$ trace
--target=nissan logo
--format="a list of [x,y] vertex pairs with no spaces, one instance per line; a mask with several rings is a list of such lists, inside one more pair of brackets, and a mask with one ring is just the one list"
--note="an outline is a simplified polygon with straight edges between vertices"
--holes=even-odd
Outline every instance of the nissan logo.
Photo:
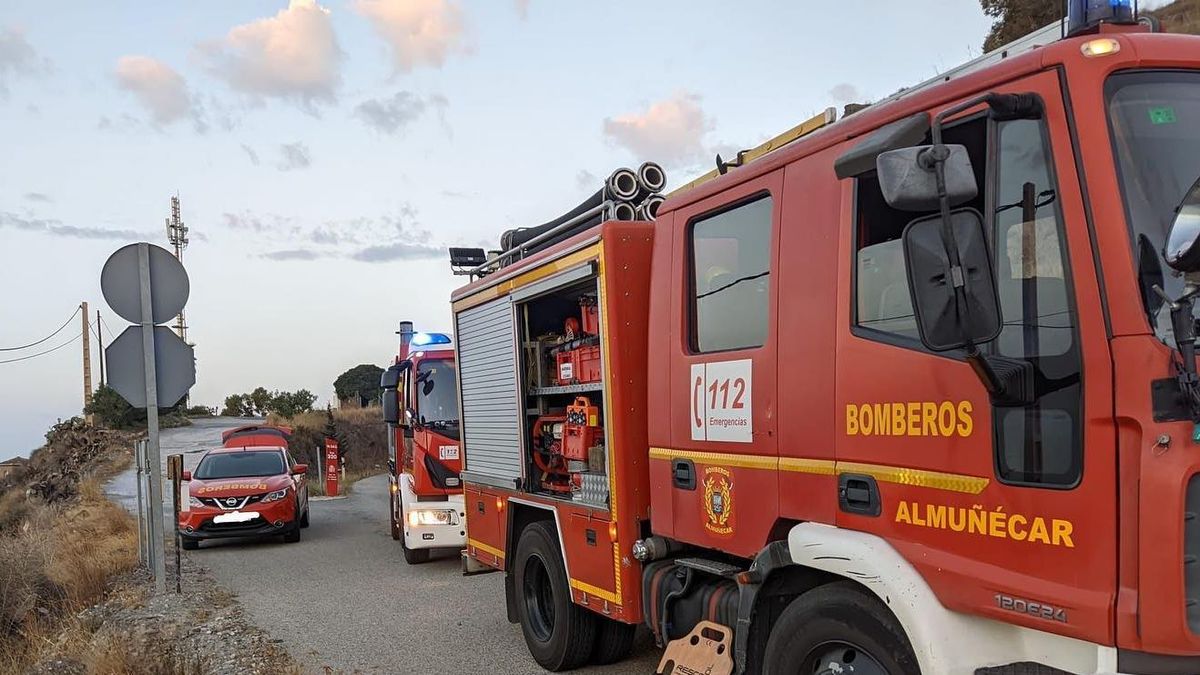
[[237,498],[233,497],[230,497],[225,500],[225,504],[229,506],[235,506],[238,502]]

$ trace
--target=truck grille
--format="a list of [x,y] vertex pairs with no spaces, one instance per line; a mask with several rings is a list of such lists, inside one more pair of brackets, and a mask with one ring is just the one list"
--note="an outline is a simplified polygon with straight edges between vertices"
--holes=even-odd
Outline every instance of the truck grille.
[[1189,480],[1186,496],[1185,511],[1183,517],[1184,523],[1184,550],[1183,567],[1185,586],[1185,604],[1188,623],[1192,632],[1200,635],[1200,474],[1194,474]]

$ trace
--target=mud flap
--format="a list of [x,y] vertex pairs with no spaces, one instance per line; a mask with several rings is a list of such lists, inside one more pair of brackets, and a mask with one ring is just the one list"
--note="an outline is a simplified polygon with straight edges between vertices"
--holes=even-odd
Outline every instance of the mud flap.
[[732,629],[713,622],[703,621],[698,623],[689,635],[670,642],[656,671],[656,675],[730,675],[733,670],[733,660],[731,656]]

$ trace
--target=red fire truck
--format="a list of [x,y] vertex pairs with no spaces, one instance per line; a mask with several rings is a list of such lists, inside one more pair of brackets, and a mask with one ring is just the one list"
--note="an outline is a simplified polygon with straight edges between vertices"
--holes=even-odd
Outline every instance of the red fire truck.
[[388,426],[390,517],[392,538],[400,541],[405,560],[411,565],[426,562],[434,549],[461,550],[465,543],[465,515],[460,477],[461,465],[455,356],[451,337],[437,333],[415,333],[411,322],[401,322],[399,352],[392,366],[385,371],[381,382],[384,392],[384,418]]
[[[1200,258],[1200,38],[1157,34],[1136,23],[1128,0],[1073,3],[1068,23],[836,121],[831,111],[766,146],[719,165],[719,175],[671,195],[652,222],[591,221],[604,207],[549,224],[500,255],[465,270],[480,277],[452,294],[460,378],[468,541],[464,566],[503,569],[508,610],[538,664],[553,671],[621,658],[635,624],[646,623],[660,642],[679,638],[704,618],[732,628],[737,670],[772,673],[1200,673],[1200,379],[1196,376],[1194,301]],[[599,371],[588,365],[594,341]]]

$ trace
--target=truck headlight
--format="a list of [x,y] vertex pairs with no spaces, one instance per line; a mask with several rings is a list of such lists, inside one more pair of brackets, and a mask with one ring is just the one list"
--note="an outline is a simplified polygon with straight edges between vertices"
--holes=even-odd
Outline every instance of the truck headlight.
[[189,495],[188,502],[190,508],[205,508],[206,506],[200,499],[194,496]]
[[423,509],[410,511],[408,515],[408,519],[409,525],[413,527],[425,525],[456,525],[458,521],[456,512],[452,509]]
[[288,495],[288,488],[274,491],[267,494],[262,500],[263,503],[282,500]]

